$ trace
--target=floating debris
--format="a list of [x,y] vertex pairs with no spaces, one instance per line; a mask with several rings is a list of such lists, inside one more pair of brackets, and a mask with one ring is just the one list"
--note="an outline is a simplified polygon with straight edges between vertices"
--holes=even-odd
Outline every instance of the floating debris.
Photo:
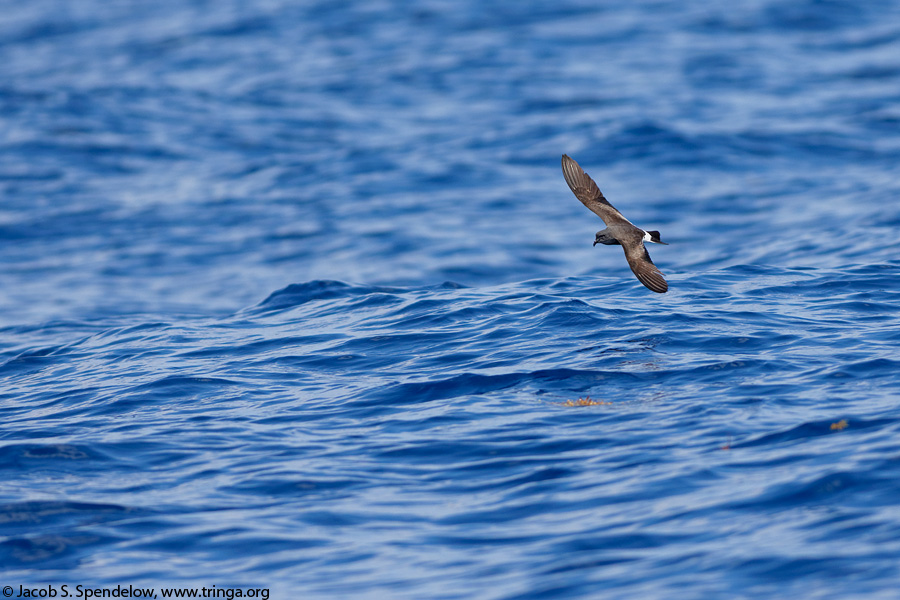
[[838,422],[830,424],[830,429],[836,431],[840,431],[844,429],[848,426],[848,420],[843,419]]
[[566,406],[572,407],[581,406],[588,406],[611,405],[613,404],[613,402],[597,400],[593,400],[588,396],[584,398],[578,398],[578,400],[568,400],[560,404]]

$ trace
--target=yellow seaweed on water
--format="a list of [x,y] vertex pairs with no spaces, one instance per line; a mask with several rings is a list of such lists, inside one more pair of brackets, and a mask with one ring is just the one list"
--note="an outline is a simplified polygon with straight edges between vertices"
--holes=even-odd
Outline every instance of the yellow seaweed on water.
[[614,403],[606,401],[594,400],[588,396],[584,398],[579,398],[576,400],[568,400],[560,404],[569,407],[584,406],[612,405]]

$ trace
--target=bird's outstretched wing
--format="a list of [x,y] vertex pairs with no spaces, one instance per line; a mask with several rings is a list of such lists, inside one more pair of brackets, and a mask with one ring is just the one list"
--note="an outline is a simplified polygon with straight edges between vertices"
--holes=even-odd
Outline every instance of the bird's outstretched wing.
[[629,222],[605,198],[597,185],[575,160],[564,154],[562,154],[562,170],[567,184],[577,198],[589,209],[596,214],[608,225],[617,221]]
[[668,285],[662,274],[653,263],[643,243],[632,246],[623,246],[625,253],[626,259],[631,269],[639,281],[646,287],[652,291],[659,293],[665,293],[668,289]]

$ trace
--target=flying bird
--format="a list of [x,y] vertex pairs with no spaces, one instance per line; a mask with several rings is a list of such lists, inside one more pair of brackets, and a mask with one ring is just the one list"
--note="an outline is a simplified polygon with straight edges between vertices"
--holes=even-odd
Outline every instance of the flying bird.
[[641,283],[650,290],[659,293],[667,293],[668,285],[662,274],[653,263],[644,245],[645,241],[668,245],[660,240],[659,231],[646,231],[635,226],[607,201],[596,184],[575,160],[564,154],[562,158],[562,170],[567,184],[577,198],[589,209],[603,220],[607,228],[596,233],[594,244],[621,245],[630,268]]

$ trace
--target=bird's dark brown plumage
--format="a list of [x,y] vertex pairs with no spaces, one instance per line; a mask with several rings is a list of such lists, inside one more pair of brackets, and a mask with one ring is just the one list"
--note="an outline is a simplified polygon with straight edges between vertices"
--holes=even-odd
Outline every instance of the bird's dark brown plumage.
[[564,154],[562,158],[562,170],[568,186],[579,200],[589,209],[600,217],[608,227],[604,233],[614,239],[602,243],[622,244],[626,259],[631,269],[639,281],[647,288],[658,293],[666,293],[669,287],[662,274],[653,263],[644,245],[646,231],[635,226],[606,200],[596,183],[592,179],[578,164],[575,160]]

